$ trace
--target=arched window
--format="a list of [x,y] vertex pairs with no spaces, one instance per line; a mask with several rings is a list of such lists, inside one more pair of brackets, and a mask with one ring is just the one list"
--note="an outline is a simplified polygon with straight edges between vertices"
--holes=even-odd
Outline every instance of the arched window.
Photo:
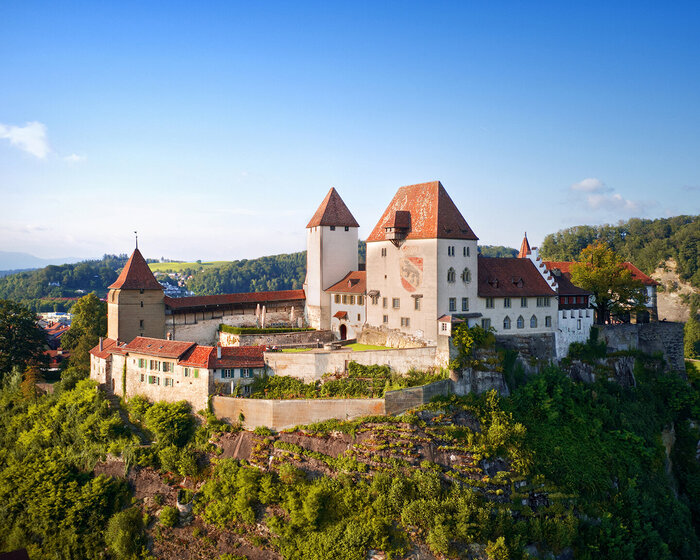
[[537,328],[537,323],[538,325],[537,319],[535,315],[533,315],[530,320],[530,328]]
[[463,282],[468,284],[471,280],[471,273],[469,269],[465,268],[462,273],[461,277]]
[[448,270],[447,275],[447,281],[454,284],[456,275],[454,268],[450,267]]
[[519,316],[517,320],[517,328],[520,329],[524,328],[524,318],[521,316]]
[[504,330],[508,330],[511,329],[511,321],[509,317],[507,316],[504,318],[503,325]]

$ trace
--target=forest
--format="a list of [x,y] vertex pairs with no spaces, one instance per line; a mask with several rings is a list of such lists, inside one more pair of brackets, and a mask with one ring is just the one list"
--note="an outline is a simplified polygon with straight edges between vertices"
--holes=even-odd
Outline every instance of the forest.
[[646,274],[650,274],[661,264],[671,257],[676,261],[680,278],[700,289],[700,216],[683,215],[670,218],[650,219],[634,218],[616,225],[589,226],[585,225],[568,228],[546,236],[540,248],[540,254],[544,260],[567,261],[577,260],[582,250],[596,240],[604,241],[619,255],[625,260],[631,261]]

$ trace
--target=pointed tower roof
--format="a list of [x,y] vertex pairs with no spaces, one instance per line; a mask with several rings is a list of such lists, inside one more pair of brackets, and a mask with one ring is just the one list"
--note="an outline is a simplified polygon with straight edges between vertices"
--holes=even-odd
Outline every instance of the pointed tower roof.
[[526,231],[524,235],[524,236],[519,253],[518,254],[518,258],[525,258],[531,253],[531,249],[528,241]]
[[[385,241],[386,237],[386,228],[395,228],[398,222],[410,224],[406,239],[427,239],[436,238],[478,240],[476,236],[442,185],[438,180],[432,182],[406,186],[400,188],[367,239],[367,241]],[[406,220],[406,212],[411,219]]]
[[306,227],[309,228],[319,226],[340,226],[359,227],[359,225],[347,207],[335,188],[331,188],[321,204]]
[[151,271],[146,261],[140,252],[138,248],[136,248],[124,267],[118,278],[108,289],[135,289],[164,290],[158,282]]

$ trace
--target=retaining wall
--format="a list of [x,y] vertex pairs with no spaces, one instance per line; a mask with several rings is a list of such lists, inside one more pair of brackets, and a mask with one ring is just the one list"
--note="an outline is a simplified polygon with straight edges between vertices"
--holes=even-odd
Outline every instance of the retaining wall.
[[317,342],[326,343],[333,341],[334,336],[331,330],[324,331],[309,331],[286,333],[252,334],[238,334],[223,332],[219,332],[219,343],[223,346],[255,346],[259,345],[274,346],[292,346],[315,345]]
[[323,351],[319,350],[292,353],[272,352],[265,352],[265,362],[275,375],[281,375],[297,377],[307,382],[318,380],[326,373],[340,373],[345,372],[350,361],[354,361],[363,365],[387,365],[394,371],[398,373],[405,373],[412,369],[423,370],[435,367],[437,350],[435,346],[431,347],[360,351],[344,350]]

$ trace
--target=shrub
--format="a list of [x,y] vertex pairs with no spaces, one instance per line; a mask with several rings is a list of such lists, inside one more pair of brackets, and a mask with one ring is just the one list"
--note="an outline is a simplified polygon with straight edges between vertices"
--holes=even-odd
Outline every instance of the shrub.
[[187,443],[192,435],[194,424],[194,420],[190,412],[190,406],[185,400],[174,403],[158,402],[149,407],[145,413],[144,418],[146,426],[156,437],[159,445],[175,445],[180,447]]
[[143,519],[139,508],[133,507],[117,513],[110,518],[105,533],[105,542],[112,556],[117,560],[126,560],[132,558],[140,553],[145,543],[145,539]]
[[253,433],[259,436],[263,436],[264,437],[273,435],[273,431],[269,428],[265,426],[257,426],[253,431]]
[[171,506],[165,506],[161,511],[159,517],[160,522],[163,526],[168,527],[174,527],[178,521],[179,515],[177,509]]

